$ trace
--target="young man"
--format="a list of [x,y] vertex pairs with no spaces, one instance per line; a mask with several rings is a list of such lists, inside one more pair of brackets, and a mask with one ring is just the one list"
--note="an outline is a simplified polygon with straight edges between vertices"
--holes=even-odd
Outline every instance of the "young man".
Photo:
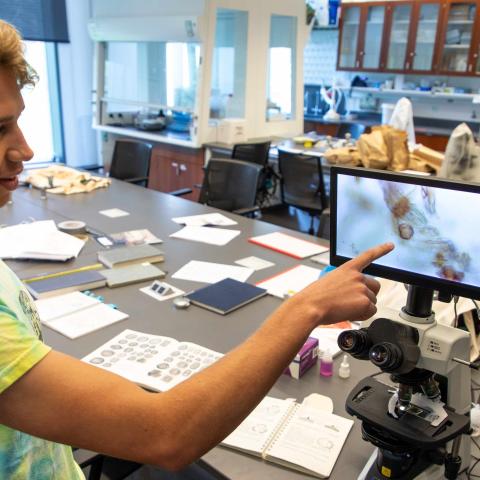
[[[31,300],[14,274],[0,261],[0,479],[78,479],[84,477],[72,457],[71,449],[63,444],[82,447],[114,456],[175,470],[187,465],[216,445],[240,423],[266,394],[316,326],[351,319],[366,319],[375,313],[376,295],[379,289],[378,282],[360,273],[367,265],[393,248],[390,244],[369,250],[283,303],[250,338],[215,364],[162,395],[150,393],[122,378],[50,349],[42,342],[37,313]],[[0,21],[0,198],[3,205],[18,184],[17,175],[22,171],[22,163],[34,156],[16,123],[24,107],[20,90],[25,85],[34,83],[34,74],[23,58],[21,41],[16,31],[10,25]]]

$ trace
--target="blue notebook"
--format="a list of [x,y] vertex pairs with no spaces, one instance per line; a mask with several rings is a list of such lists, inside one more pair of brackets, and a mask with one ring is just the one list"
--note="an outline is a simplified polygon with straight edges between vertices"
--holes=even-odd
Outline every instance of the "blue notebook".
[[187,296],[191,303],[223,315],[235,310],[267,294],[267,290],[257,287],[253,285],[228,278],[197,290]]

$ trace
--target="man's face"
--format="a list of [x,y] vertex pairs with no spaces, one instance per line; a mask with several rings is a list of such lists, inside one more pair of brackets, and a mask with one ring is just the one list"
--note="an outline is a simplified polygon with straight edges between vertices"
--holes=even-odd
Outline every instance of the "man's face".
[[18,125],[18,120],[24,108],[24,104],[15,78],[13,74],[4,68],[0,67],[0,206],[2,206],[8,201],[10,194],[18,185],[18,175],[23,171],[23,161],[28,161],[33,157],[33,153],[26,141]]

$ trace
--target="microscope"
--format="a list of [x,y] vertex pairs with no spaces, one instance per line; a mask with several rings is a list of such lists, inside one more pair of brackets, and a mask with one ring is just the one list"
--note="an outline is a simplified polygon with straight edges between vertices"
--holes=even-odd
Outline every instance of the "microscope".
[[[363,329],[343,331],[338,338],[339,347],[357,359],[370,361],[380,369],[378,373],[361,380],[350,393],[346,401],[346,411],[362,421],[362,438],[377,447],[360,475],[358,480],[419,480],[456,479],[459,472],[470,466],[470,444],[471,369],[478,366],[469,362],[470,338],[469,332],[437,322],[432,308],[435,291],[439,300],[448,302],[455,296],[476,299],[480,298],[480,243],[471,227],[480,223],[480,185],[368,169],[331,167],[330,264],[340,266],[365,250],[386,241],[394,242],[395,250],[366,267],[362,272],[409,285],[405,305],[399,310],[379,307],[376,315],[363,324]],[[462,213],[475,211],[475,219]]]
[[468,333],[459,329],[436,323],[432,309],[433,290],[410,285],[405,307],[399,312],[382,309],[370,320],[368,327],[342,332],[337,341],[341,349],[358,359],[369,360],[383,372],[390,374],[390,381],[384,383],[373,377],[364,378],[350,393],[346,402],[346,412],[362,420],[362,438],[378,447],[357,479],[362,480],[414,480],[456,479],[459,471],[469,466],[470,458],[470,373],[468,358],[470,337]]

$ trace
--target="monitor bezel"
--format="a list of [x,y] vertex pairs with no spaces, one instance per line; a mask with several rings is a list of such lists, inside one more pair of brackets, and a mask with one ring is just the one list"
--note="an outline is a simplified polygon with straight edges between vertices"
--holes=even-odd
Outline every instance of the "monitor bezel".
[[[336,251],[337,229],[337,215],[338,175],[346,175],[358,177],[400,182],[410,184],[480,194],[480,184],[440,179],[435,177],[370,169],[351,167],[332,166],[330,173],[330,263],[334,266],[339,266],[347,262],[351,258],[338,255]],[[387,267],[373,263],[364,269],[364,273],[392,280],[435,290],[445,294],[455,295],[475,299],[480,299],[480,287],[412,272],[391,267]]]

